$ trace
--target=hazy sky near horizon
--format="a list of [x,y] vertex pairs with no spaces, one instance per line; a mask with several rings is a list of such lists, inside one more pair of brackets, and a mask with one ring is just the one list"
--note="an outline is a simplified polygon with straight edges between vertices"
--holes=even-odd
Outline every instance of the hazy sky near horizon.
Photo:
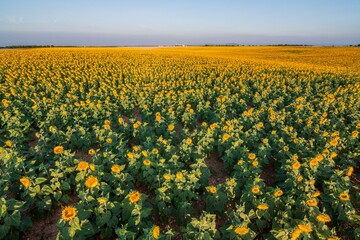
[[140,0],[119,1],[112,0],[0,0],[0,46],[32,44],[73,45],[151,45],[186,44],[224,44],[228,43],[249,44],[296,44],[337,45],[360,44],[360,0],[245,0]]

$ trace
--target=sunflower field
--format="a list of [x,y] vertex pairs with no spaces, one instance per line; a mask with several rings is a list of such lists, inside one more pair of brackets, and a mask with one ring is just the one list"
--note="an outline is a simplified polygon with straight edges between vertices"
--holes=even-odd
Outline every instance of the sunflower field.
[[50,239],[42,229],[32,230],[43,219],[55,219],[53,239],[329,239],[360,239],[360,180],[359,176],[360,144],[360,48],[292,47],[186,47],[182,48],[67,48],[0,50],[0,239]]

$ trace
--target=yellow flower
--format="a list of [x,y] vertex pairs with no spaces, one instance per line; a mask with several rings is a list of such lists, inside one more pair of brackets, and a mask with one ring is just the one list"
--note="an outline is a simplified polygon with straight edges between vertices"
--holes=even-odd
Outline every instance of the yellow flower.
[[311,196],[316,197],[317,197],[321,195],[321,192],[319,191],[317,191]]
[[312,159],[310,162],[310,166],[318,166],[318,164],[319,164],[317,159]]
[[89,168],[93,171],[95,171],[95,165],[93,164],[89,164]]
[[156,239],[158,239],[160,234],[160,227],[158,226],[154,226],[152,232],[152,237]]
[[120,123],[121,125],[125,123],[124,122],[123,118],[119,117],[121,118],[118,118],[119,125]]
[[21,179],[19,180],[24,187],[27,188],[30,186],[31,182],[29,178],[27,177],[21,177],[23,178],[19,178]]
[[288,146],[284,146],[283,149],[285,151],[289,151],[289,147]]
[[291,240],[295,240],[298,239],[302,232],[299,228],[296,228],[293,232],[291,238]]
[[153,154],[156,155],[159,153],[158,149],[154,148],[152,151]]
[[106,141],[108,143],[112,143],[113,140],[111,138],[107,138]]
[[69,221],[74,218],[75,218],[77,214],[77,210],[76,208],[71,206],[69,206],[65,207],[62,211],[62,219],[65,221]]
[[111,129],[111,126],[109,125],[104,125],[104,129],[109,130]]
[[260,204],[256,207],[260,210],[267,210],[268,209],[268,205],[266,204]]
[[323,155],[319,154],[316,156],[316,160],[320,162],[321,161],[324,159]]
[[249,228],[240,226],[239,226],[235,228],[234,231],[237,235],[241,235],[241,236],[245,235],[249,233]]
[[337,153],[335,152],[331,152],[330,154],[330,158],[332,158],[332,159],[336,157],[337,155]]
[[89,155],[91,155],[95,154],[95,150],[94,149],[90,149],[88,152]]
[[357,132],[359,131],[353,131],[352,134],[352,138],[357,138],[359,133]]
[[350,198],[349,194],[345,193],[341,193],[339,196],[341,200],[346,201],[350,200]]
[[150,166],[151,165],[151,161],[147,159],[143,161],[143,164],[146,166]]
[[275,191],[274,194],[275,197],[279,197],[283,195],[283,191],[280,189],[279,189]]
[[118,165],[114,165],[111,167],[111,171],[115,173],[119,173],[121,171],[121,167]]
[[330,145],[333,146],[337,146],[338,144],[338,140],[336,139],[332,139],[334,140],[330,141]]
[[298,170],[301,166],[301,165],[297,160],[296,162],[292,164],[292,167],[294,170]]
[[317,206],[318,203],[316,199],[310,199],[306,201],[308,206],[312,207]]
[[136,129],[142,124],[140,123],[142,122],[138,121],[133,124],[133,128]]
[[135,203],[139,201],[140,199],[141,194],[137,191],[130,193],[128,196],[131,203]]
[[53,150],[55,154],[61,154],[63,151],[64,150],[62,146],[56,146],[56,148],[55,146]]
[[12,145],[12,141],[8,140],[5,142],[5,144],[7,147],[11,147]]
[[127,156],[130,160],[134,159],[134,154],[130,152],[128,154],[127,152]]
[[264,126],[263,122],[259,122],[257,125],[259,128],[260,126],[260,128]]
[[173,131],[175,127],[173,124],[169,124],[168,126],[168,130],[171,131]]
[[182,180],[183,178],[183,174],[181,172],[177,172],[179,173],[176,173],[176,177],[177,179]]
[[346,174],[349,178],[352,174],[354,170],[354,169],[351,165],[348,169],[347,173]]
[[106,203],[107,199],[103,197],[98,198],[97,200],[99,204],[103,204]]
[[86,180],[85,185],[85,186],[89,188],[93,188],[97,186],[99,183],[97,178],[93,176],[91,176]]
[[192,143],[192,139],[191,138],[187,138],[186,140],[186,144],[190,145]]
[[303,179],[302,175],[301,177],[300,175],[297,179],[298,182],[301,182]]
[[111,121],[110,123],[110,120],[105,120],[104,123],[106,125],[110,125]]
[[259,163],[257,162],[259,161],[256,161],[252,162],[252,165],[255,167],[257,167]]
[[241,161],[240,159],[237,163],[238,166],[241,166],[243,163],[242,159]]
[[80,161],[77,166],[77,168],[79,171],[83,171],[87,169],[89,166],[89,164],[85,161]]
[[216,187],[212,186],[208,186],[210,187],[207,187],[207,189],[210,193],[215,194],[217,191]]
[[298,228],[303,232],[304,232],[308,233],[312,231],[312,227],[310,225],[302,224],[298,224]]
[[253,194],[258,194],[260,192],[260,188],[258,187],[253,187],[252,190],[251,190]]
[[331,220],[331,218],[326,214],[318,214],[320,215],[316,215],[318,216],[316,217],[318,221],[323,222],[330,222]]
[[163,176],[166,181],[170,180],[171,178],[170,174],[164,174]]
[[227,141],[230,137],[230,135],[226,133],[225,133],[222,138],[223,141]]
[[248,155],[248,159],[253,160],[256,158],[256,154],[252,153],[251,153]]

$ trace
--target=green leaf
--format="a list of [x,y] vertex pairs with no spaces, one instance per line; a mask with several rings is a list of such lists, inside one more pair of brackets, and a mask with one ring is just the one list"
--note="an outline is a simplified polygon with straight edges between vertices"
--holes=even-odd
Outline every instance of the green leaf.
[[42,177],[37,178],[35,180],[35,184],[38,185],[39,185],[44,182],[48,180],[47,179]]
[[0,239],[3,239],[8,233],[10,229],[11,228],[7,225],[0,225]]
[[70,190],[71,188],[70,184],[68,182],[64,181],[61,186],[61,190]]
[[46,185],[42,187],[41,191],[44,195],[48,195],[53,194],[53,190],[50,186]]
[[82,209],[78,211],[78,217],[80,220],[84,220],[88,218],[91,214],[91,211],[89,210],[84,210]]
[[17,210],[15,210],[12,215],[6,218],[5,217],[5,222],[11,226],[16,226],[16,227],[20,226],[21,219],[21,215],[19,211]]
[[20,229],[21,231],[25,231],[32,227],[32,221],[30,217],[28,216],[26,216],[22,218],[21,221]]
[[13,199],[11,199],[7,201],[8,209],[9,210],[11,211],[20,209],[25,203],[24,201],[20,201]]
[[111,212],[109,211],[107,211],[103,213],[102,216],[104,222],[106,223],[110,221],[111,217]]

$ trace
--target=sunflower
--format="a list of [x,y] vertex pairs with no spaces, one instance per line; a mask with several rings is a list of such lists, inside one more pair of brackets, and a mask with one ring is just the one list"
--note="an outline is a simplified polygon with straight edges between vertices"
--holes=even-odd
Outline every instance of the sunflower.
[[341,193],[339,196],[341,200],[346,201],[350,200],[350,197],[348,193]]
[[259,187],[253,187],[251,191],[253,192],[251,193],[258,194],[260,191]]
[[170,174],[164,174],[163,176],[166,181],[170,180],[171,178]]
[[253,163],[252,161],[252,165],[255,167],[257,167],[259,165],[258,161],[254,161]]
[[186,140],[186,144],[190,145],[192,143],[192,139],[191,138],[187,138]]
[[147,159],[143,161],[143,164],[146,166],[150,166],[151,165],[151,161]]
[[251,153],[248,155],[248,159],[253,160],[256,158],[256,154],[252,153]]
[[62,146],[56,146],[55,148],[54,146],[53,152],[56,154],[61,154],[63,151],[64,150]]
[[280,189],[279,189],[275,191],[274,194],[275,197],[279,197],[283,195],[283,191]]
[[359,134],[358,131],[353,131],[352,134],[352,138],[357,138]]
[[260,210],[267,210],[268,209],[268,205],[266,204],[260,204],[256,207]]
[[94,155],[95,154],[95,150],[94,149],[90,149],[88,152],[89,155]]
[[89,166],[89,164],[85,161],[80,161],[77,166],[77,168],[79,171],[83,171],[87,169]]
[[239,226],[235,228],[234,231],[237,235],[245,235],[249,233],[249,228],[240,226]]
[[99,183],[97,178],[93,176],[91,176],[86,180],[85,185],[85,186],[89,188],[93,188],[97,186]]
[[111,138],[107,138],[106,141],[108,143],[112,143],[113,140]]
[[111,171],[115,173],[119,173],[121,171],[121,167],[118,165],[114,165],[111,167]]
[[309,164],[311,165],[309,166],[315,167],[313,166],[318,166],[319,162],[317,159],[312,159]]
[[291,240],[295,240],[298,239],[302,232],[299,228],[296,228],[293,232],[291,236]]
[[181,172],[177,172],[179,173],[176,173],[176,179],[181,180],[183,179],[183,174]]
[[65,221],[69,221],[74,218],[75,218],[77,214],[77,210],[76,208],[71,206],[69,206],[65,207],[62,211],[62,219]]
[[152,237],[156,239],[158,239],[160,234],[160,227],[158,226],[154,226],[152,230]]
[[169,124],[168,129],[169,131],[173,131],[175,128],[174,124]]
[[330,141],[330,145],[333,146],[337,146],[338,144],[338,140],[336,139],[332,139],[334,140]]
[[292,164],[292,168],[295,170],[298,170],[301,166],[300,162],[296,161],[296,162]]
[[5,144],[7,147],[11,147],[13,145],[12,142],[13,141],[7,140],[5,143]]
[[135,203],[139,201],[141,196],[140,192],[136,191],[131,193],[128,195],[128,196],[131,203]]
[[349,177],[351,176],[354,170],[355,169],[351,166],[350,166],[347,171],[346,175]]
[[304,232],[308,233],[312,231],[312,227],[310,225],[302,224],[298,224],[298,228],[303,232]]
[[27,177],[21,177],[23,178],[19,178],[21,179],[19,180],[22,185],[26,188],[28,188],[30,186],[31,182],[29,178]]
[[318,214],[320,215],[316,215],[318,216],[316,217],[319,222],[330,222],[331,220],[331,218],[326,214]]
[[226,133],[225,133],[222,138],[224,140],[222,141],[227,141],[230,137],[230,135]]
[[211,186],[207,187],[207,189],[210,193],[214,194],[218,191],[217,190],[215,186]]
[[312,207],[317,206],[318,203],[316,199],[309,199],[306,201],[308,206]]

